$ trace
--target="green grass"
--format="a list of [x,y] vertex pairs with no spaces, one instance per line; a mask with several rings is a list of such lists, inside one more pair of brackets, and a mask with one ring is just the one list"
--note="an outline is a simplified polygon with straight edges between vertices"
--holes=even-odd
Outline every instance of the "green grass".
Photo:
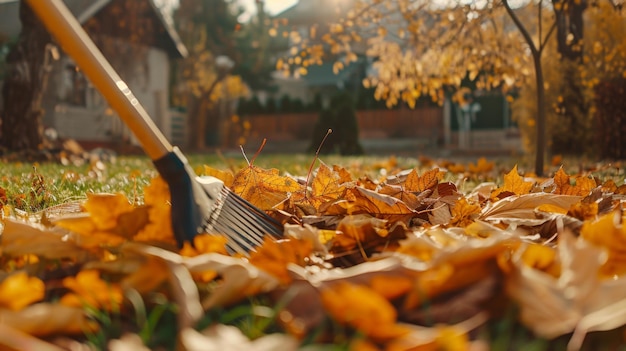
[[[87,193],[123,193],[132,201],[142,202],[144,188],[157,173],[152,163],[147,157],[137,156],[125,156],[116,158],[115,162],[99,165],[64,165],[52,162],[35,163],[21,162],[0,162],[0,187],[6,192],[6,199],[2,199],[2,194],[0,189],[0,201],[27,212],[37,212],[49,207],[85,198]],[[305,177],[314,159],[314,155],[260,155],[253,163],[261,168],[275,168],[284,173]],[[188,155],[189,162],[198,173],[202,173],[202,166],[206,165],[214,168],[236,172],[248,164],[242,155],[227,156],[209,155]],[[338,164],[353,169],[355,173],[360,172],[376,173],[376,169],[370,166],[385,161],[389,158],[377,157],[350,157],[328,156],[321,159],[328,164]],[[398,160],[405,169],[418,166],[419,160],[406,158]]]

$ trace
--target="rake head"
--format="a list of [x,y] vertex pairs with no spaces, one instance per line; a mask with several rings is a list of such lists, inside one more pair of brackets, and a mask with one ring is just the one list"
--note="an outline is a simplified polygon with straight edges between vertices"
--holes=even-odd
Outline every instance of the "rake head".
[[230,251],[246,255],[263,242],[264,235],[270,235],[277,238],[283,237],[283,226],[264,212],[229,190],[220,179],[212,177],[198,177],[194,172],[184,156],[177,147],[171,152],[153,162],[156,168],[167,183],[171,194],[171,205],[173,229],[179,248],[186,241],[192,244],[195,236],[202,233],[227,235],[228,241],[227,246]]

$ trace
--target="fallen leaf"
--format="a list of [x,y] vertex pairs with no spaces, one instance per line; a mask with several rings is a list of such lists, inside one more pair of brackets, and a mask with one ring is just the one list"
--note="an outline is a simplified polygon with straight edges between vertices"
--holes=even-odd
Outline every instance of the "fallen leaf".
[[537,335],[549,339],[575,331],[567,350],[576,350],[580,348],[584,336],[587,332],[609,330],[626,323],[626,313],[624,295],[626,281],[623,277],[609,280],[600,278],[599,271],[606,258],[601,248],[595,247],[581,237],[576,237],[566,229],[559,233],[558,242],[558,255],[562,269],[559,277],[554,277],[547,273],[524,264],[518,254],[513,260],[514,270],[506,276],[506,292],[520,305],[521,321]]
[[390,302],[373,290],[364,286],[353,284],[346,282],[338,282],[327,286],[321,290],[321,297],[324,307],[333,318],[338,322],[354,328],[371,338],[377,341],[387,341],[391,339],[397,338],[409,333],[409,329],[397,323],[396,319],[397,315],[396,310]]
[[82,335],[87,331],[96,331],[98,326],[89,319],[81,308],[66,306],[61,304],[39,303],[25,308],[19,311],[4,310],[0,308],[0,325],[7,325],[15,329],[28,334],[36,336],[49,336],[57,334],[69,334]]
[[39,278],[33,277],[29,277],[26,272],[17,272],[5,278],[0,284],[0,308],[8,308],[14,311],[18,311],[35,302],[43,299],[45,292],[45,285]]
[[307,265],[307,259],[312,252],[313,246],[311,242],[306,240],[286,239],[277,241],[265,236],[263,244],[255,251],[251,253],[249,260],[251,264],[271,274],[280,280],[284,284],[288,284],[291,280],[287,269],[288,265],[293,264],[303,266]]
[[422,192],[434,188],[439,182],[443,177],[444,172],[441,172],[438,168],[434,168],[424,173],[421,177],[414,168],[408,175],[404,183],[405,190],[412,192]]
[[209,327],[201,332],[191,328],[186,328],[181,331],[181,343],[186,351],[247,351],[251,350],[260,351],[273,351],[278,350],[293,351],[298,350],[299,342],[294,338],[288,335],[282,334],[269,334],[254,340],[248,339],[236,326],[228,326],[221,324],[217,324]]
[[0,349],[5,350],[21,350],[28,351],[26,350],[49,351],[64,351],[65,349],[44,341],[40,339],[16,329],[9,325],[0,323]]
[[472,223],[477,218],[481,211],[481,207],[475,204],[471,204],[464,198],[462,198],[453,205],[451,209],[451,214],[452,218],[450,220],[449,225],[459,227],[465,227]]
[[70,307],[88,307],[96,309],[103,309],[109,311],[120,309],[123,299],[122,289],[116,284],[110,283],[105,281],[100,278],[100,273],[95,270],[84,270],[78,273],[76,277],[68,277],[63,280],[63,286],[72,291],[66,294],[61,298],[60,303]]
[[570,176],[566,174],[561,166],[554,177],[554,182],[556,186],[554,193],[556,194],[567,195],[586,196],[597,186],[595,180],[591,178],[585,177],[580,176],[575,178],[575,185],[571,184]]
[[227,171],[219,170],[209,166],[205,165],[204,165],[202,174],[201,175],[207,176],[211,176],[221,180],[223,182],[226,187],[231,188],[233,184],[234,180],[234,176],[231,172]]
[[237,302],[246,297],[273,290],[279,286],[279,280],[272,275],[256,267],[247,261],[242,259],[213,253],[210,253],[188,258],[183,258],[183,264],[192,274],[205,272],[210,270],[218,273],[221,278],[218,285],[213,289],[211,294],[202,301],[202,307],[206,310],[216,307],[225,306]]
[[498,188],[493,191],[492,198],[497,198],[500,194],[505,193],[511,193],[517,195],[524,195],[529,193],[532,188],[534,184],[530,182],[525,181],[518,173],[517,165],[515,165],[513,169],[508,173],[504,177],[504,183],[502,187]]
[[275,169],[267,170],[251,165],[239,171],[236,175],[233,182],[232,191],[247,200],[260,209],[265,210],[270,210],[279,203],[287,199],[288,195],[301,189],[301,185],[293,178],[279,175],[279,171]]

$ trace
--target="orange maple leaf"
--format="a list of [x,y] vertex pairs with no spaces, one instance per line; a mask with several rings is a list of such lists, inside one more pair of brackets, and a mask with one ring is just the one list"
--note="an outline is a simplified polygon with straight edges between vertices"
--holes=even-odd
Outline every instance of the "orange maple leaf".
[[471,173],[478,174],[483,173],[487,173],[493,170],[495,164],[496,163],[487,161],[486,158],[482,157],[477,160],[476,164],[470,163],[468,165],[468,169]]
[[293,178],[285,176],[280,176],[278,169],[271,169],[267,170],[253,165],[250,165],[243,169],[236,174],[233,182],[232,191],[262,210],[269,210],[287,198],[289,194],[297,191],[301,189],[301,185]]
[[563,195],[570,195],[585,196],[589,194],[597,185],[594,179],[587,177],[580,176],[576,177],[575,181],[575,185],[572,186],[570,176],[560,167],[554,177],[554,182],[556,187],[553,193]]
[[441,172],[438,168],[434,168],[424,173],[421,177],[418,173],[416,169],[414,169],[408,174],[406,179],[404,183],[404,187],[406,191],[415,192],[422,192],[426,190],[434,188],[443,178],[444,172]]
[[307,259],[313,250],[313,246],[311,242],[307,240],[287,239],[276,241],[266,236],[262,245],[254,252],[250,254],[249,262],[255,266],[273,275],[280,280],[281,283],[287,284],[292,281],[287,269],[288,264],[295,264],[301,266],[307,266]]
[[474,222],[474,219],[479,215],[481,211],[481,207],[478,205],[469,203],[466,198],[462,198],[454,203],[451,209],[452,218],[449,224],[452,226],[465,227]]
[[344,215],[367,214],[392,221],[406,221],[415,214],[415,211],[402,201],[392,196],[381,194],[373,190],[366,189],[361,187],[357,187],[347,189],[344,199],[337,201],[327,208],[324,214],[331,215]]
[[292,203],[298,206],[311,206],[316,212],[319,211],[321,206],[328,203],[339,199],[343,197],[347,188],[341,184],[340,176],[337,172],[330,169],[329,167],[322,163],[318,169],[311,185],[311,190],[309,194],[307,189],[303,189],[291,198]]
[[533,183],[525,181],[518,173],[517,165],[515,165],[513,169],[508,173],[504,177],[504,184],[499,188],[494,190],[492,194],[492,198],[497,198],[500,194],[511,193],[515,195],[521,195],[528,194],[533,187]]

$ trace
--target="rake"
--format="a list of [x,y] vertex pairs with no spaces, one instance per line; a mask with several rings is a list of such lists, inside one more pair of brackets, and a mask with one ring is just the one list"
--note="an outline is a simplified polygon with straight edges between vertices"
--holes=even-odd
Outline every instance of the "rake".
[[182,152],[176,147],[172,146],[154,123],[146,111],[93,42],[66,6],[61,0],[27,0],[28,4],[68,55],[72,58],[134,134],[162,177],[168,184],[171,195],[172,226],[179,248],[186,242],[193,244],[194,237],[201,233],[222,234],[228,237],[227,247],[230,251],[246,255],[262,242],[266,235],[276,238],[282,237],[283,227],[279,222],[234,193],[218,179],[213,177],[197,177]]

